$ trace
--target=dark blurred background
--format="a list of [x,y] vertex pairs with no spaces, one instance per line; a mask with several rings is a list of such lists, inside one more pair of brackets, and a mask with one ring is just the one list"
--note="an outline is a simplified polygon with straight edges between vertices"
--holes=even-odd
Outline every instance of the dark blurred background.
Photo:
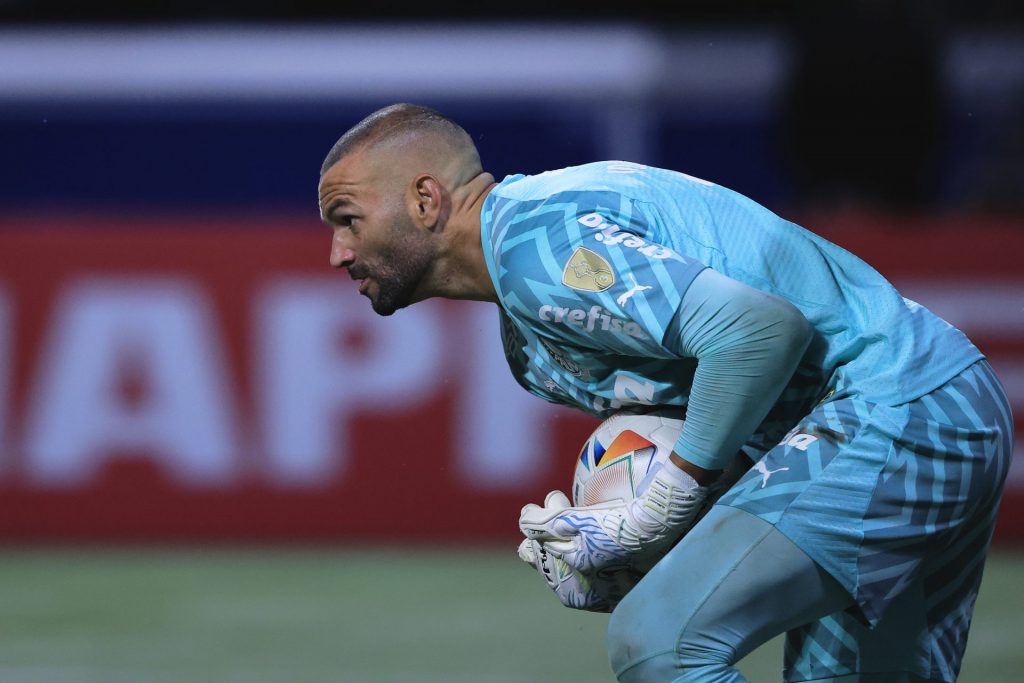
[[[1020,3],[995,1],[687,2],[656,8],[634,3],[494,3],[468,8],[458,4],[265,2],[85,3],[3,0],[0,14],[0,146],[11,161],[0,170],[0,206],[23,207],[27,204],[212,206],[291,207],[308,204],[317,159],[341,131],[373,108],[402,98],[436,106],[464,123],[478,138],[488,166],[497,173],[532,172],[612,156],[678,168],[736,188],[775,208],[874,208],[921,212],[975,211],[1018,212],[1022,205],[1024,94],[1024,13]],[[202,55],[207,77],[195,80],[190,55]],[[389,38],[415,40],[416,50],[388,44]],[[304,62],[311,70],[289,86],[289,79]],[[366,62],[372,62],[377,83],[367,83]],[[611,71],[606,83],[597,78],[602,67]]]

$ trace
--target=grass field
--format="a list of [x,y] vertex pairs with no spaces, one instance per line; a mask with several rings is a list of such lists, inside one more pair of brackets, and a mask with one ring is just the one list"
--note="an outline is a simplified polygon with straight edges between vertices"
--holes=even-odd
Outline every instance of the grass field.
[[[200,682],[335,681],[359,683],[614,683],[606,663],[604,636],[606,616],[579,613],[560,607],[532,571],[519,563],[513,551],[479,550],[442,553],[393,549],[310,550],[196,549],[131,551],[9,550],[0,553],[0,682]],[[961,679],[965,683],[1009,683],[1024,680],[1024,648],[1016,641],[1024,626],[1024,555],[1001,552],[990,559]],[[740,667],[753,682],[780,680],[781,643],[773,641],[743,661]]]

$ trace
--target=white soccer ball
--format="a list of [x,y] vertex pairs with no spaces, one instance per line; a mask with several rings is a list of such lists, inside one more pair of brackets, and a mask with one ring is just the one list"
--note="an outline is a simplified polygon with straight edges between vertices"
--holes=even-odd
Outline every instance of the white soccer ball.
[[681,410],[642,414],[616,413],[601,423],[584,443],[575,470],[572,491],[574,505],[583,506],[620,500],[627,503],[635,497],[637,487],[648,473],[656,455],[663,463],[672,451],[683,427],[683,419],[667,415],[679,415]]

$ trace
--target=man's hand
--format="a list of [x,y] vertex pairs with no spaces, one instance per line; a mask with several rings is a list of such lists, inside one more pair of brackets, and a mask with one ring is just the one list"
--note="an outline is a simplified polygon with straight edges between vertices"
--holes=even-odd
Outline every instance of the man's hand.
[[[518,553],[521,559],[536,569],[564,606],[576,609],[598,612],[610,612],[633,586],[639,581],[640,575],[625,569],[600,571],[589,576],[582,573],[548,551],[540,541],[526,539],[519,546]],[[569,500],[560,491],[552,491],[546,498],[544,508],[552,512],[568,509],[570,505]]]
[[520,527],[527,539],[540,542],[548,553],[578,571],[591,576],[604,569],[649,568],[693,525],[704,508],[708,495],[708,488],[700,486],[692,477],[674,465],[666,462],[656,464],[638,488],[637,497],[628,503],[616,502],[584,507],[561,507],[547,505],[556,493],[564,500],[564,495],[557,492],[549,494],[545,507],[526,505],[521,513]]

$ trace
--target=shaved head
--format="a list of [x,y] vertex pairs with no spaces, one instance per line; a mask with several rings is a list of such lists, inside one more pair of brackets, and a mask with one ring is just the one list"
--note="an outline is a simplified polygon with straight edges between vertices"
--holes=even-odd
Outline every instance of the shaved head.
[[416,160],[419,164],[412,172],[431,172],[440,174],[453,183],[460,184],[480,173],[482,168],[477,150],[470,136],[461,126],[435,110],[415,104],[399,103],[373,112],[346,132],[334,145],[326,156],[320,172],[321,178],[339,161],[357,151],[372,148],[376,151],[399,153],[407,161]]
[[376,111],[348,130],[329,151],[322,165],[318,190],[321,219],[333,229],[331,265],[346,269],[379,314],[387,315],[412,303],[434,296],[493,299],[493,287],[481,252],[479,211],[488,190],[494,185],[493,176],[483,172],[477,148],[464,129],[440,113],[419,105],[397,104]]

